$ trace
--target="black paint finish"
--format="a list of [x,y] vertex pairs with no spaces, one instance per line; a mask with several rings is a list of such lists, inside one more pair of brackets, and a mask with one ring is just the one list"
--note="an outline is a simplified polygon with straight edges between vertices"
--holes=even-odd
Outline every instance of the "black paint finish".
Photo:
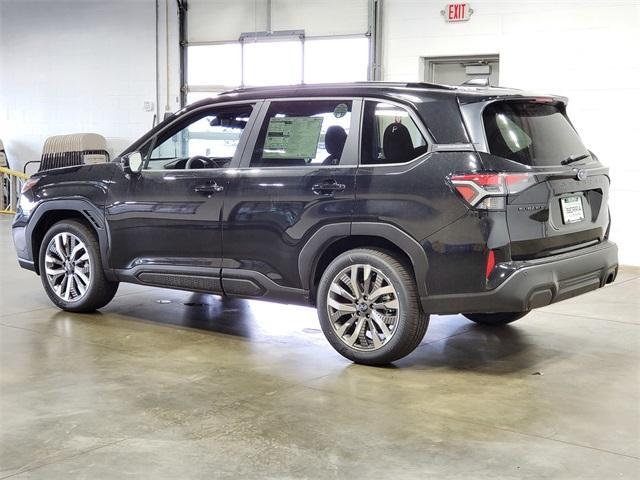
[[[98,233],[105,266],[110,276],[123,281],[303,304],[312,302],[316,268],[329,260],[325,255],[369,243],[398,251],[411,262],[424,308],[433,313],[496,311],[539,306],[572,295],[574,284],[586,291],[614,278],[617,265],[615,245],[608,241],[608,170],[596,161],[589,165],[587,180],[578,181],[572,165],[554,170],[524,166],[477,149],[480,127],[461,115],[460,105],[477,105],[504,98],[528,98],[524,92],[493,89],[463,90],[420,84],[357,84],[240,90],[194,104],[161,123],[123,153],[146,149],[157,135],[202,107],[230,102],[255,105],[237,154],[224,168],[186,170],[177,169],[126,174],[117,159],[110,164],[64,168],[37,174],[38,184],[23,195],[12,229],[20,264],[33,269],[43,228],[66,216],[82,216]],[[261,121],[271,99],[347,98],[353,101],[352,141],[338,166],[250,168],[249,162]],[[430,147],[426,153],[405,164],[359,165],[360,108],[366,99],[382,99],[407,109],[421,122]],[[477,171],[534,173],[536,184],[521,193],[509,196],[504,211],[481,211],[469,208],[448,180],[451,174]],[[582,195],[586,218],[581,224],[562,225],[559,198],[568,195]],[[487,279],[485,273],[488,250],[494,250],[497,265]]]

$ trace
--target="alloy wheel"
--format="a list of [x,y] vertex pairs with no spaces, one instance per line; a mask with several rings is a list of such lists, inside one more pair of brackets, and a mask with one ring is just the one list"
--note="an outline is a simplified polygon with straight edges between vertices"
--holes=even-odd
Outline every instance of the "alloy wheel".
[[345,268],[334,277],[327,295],[327,312],[332,326],[338,337],[346,345],[357,350],[368,351],[377,350],[386,344],[396,332],[400,313],[400,309],[397,291],[387,277],[379,269],[367,264],[356,264]]
[[52,238],[47,246],[45,260],[46,277],[51,288],[59,298],[67,302],[74,302],[80,300],[87,292],[91,279],[91,262],[86,245],[74,234],[67,232],[62,232],[57,234]]

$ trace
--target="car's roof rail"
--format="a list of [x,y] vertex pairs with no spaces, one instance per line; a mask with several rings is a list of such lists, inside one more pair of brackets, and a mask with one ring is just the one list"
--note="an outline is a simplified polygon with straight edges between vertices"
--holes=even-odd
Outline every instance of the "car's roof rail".
[[249,87],[239,87],[221,92],[220,95],[238,93],[246,93],[266,91],[277,91],[297,89],[301,88],[305,89],[324,88],[332,88],[375,87],[383,88],[386,87],[398,87],[423,88],[449,90],[455,90],[457,87],[439,84],[422,82],[400,82],[378,81],[364,81],[362,82],[328,83],[320,84],[307,84],[285,85],[271,86]]
[[425,88],[434,89],[451,90],[455,90],[456,88],[455,86],[426,82],[410,82],[405,84],[406,87],[413,88]]

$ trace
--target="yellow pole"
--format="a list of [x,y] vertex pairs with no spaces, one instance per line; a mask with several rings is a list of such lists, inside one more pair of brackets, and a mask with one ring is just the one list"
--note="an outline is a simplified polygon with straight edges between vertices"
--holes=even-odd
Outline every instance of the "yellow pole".
[[[10,183],[13,190],[17,189],[17,183],[16,179],[26,180],[30,177],[23,173],[9,169],[4,167],[0,167],[0,178],[2,190],[2,194],[4,195],[4,177],[6,176],[13,179]],[[12,210],[11,200],[10,198],[9,203],[4,210],[0,210],[0,214],[15,214],[15,210]],[[17,196],[14,192],[14,195],[11,195],[12,198],[17,198]]]
[[0,167],[0,174],[5,174],[10,176],[14,176],[23,180],[25,180],[29,178],[30,177],[26,174],[13,170],[4,167]]

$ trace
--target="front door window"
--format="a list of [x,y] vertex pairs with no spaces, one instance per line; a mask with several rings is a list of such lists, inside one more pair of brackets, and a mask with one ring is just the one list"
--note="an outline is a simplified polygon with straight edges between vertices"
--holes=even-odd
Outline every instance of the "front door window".
[[243,132],[246,126],[252,111],[252,105],[240,105],[242,106],[224,107],[216,109],[209,109],[196,113],[177,125],[162,134],[149,148],[154,147],[151,151],[147,152],[146,170],[168,170],[214,168],[223,168],[228,166],[235,154]]

